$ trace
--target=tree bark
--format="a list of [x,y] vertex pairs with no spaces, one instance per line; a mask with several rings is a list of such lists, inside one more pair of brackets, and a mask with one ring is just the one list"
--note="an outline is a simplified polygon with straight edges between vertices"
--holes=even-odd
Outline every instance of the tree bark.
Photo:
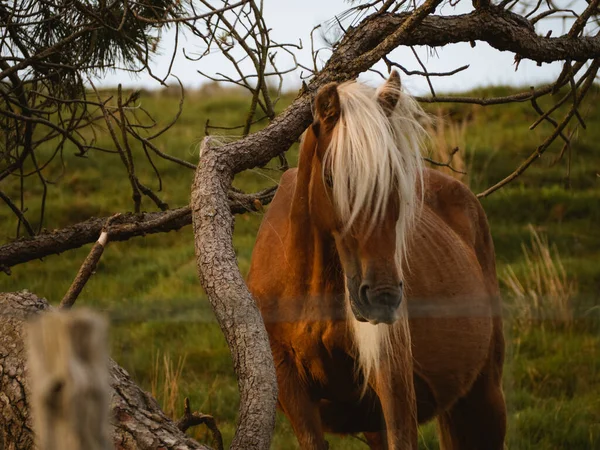
[[[29,405],[30,391],[28,386],[26,357],[24,347],[25,322],[42,312],[52,309],[45,300],[25,291],[15,293],[0,293],[0,450],[33,450],[33,435]],[[112,415],[111,422],[114,445],[117,450],[150,450],[163,449],[184,450],[209,449],[191,439],[181,432],[173,421],[164,415],[155,399],[135,385],[125,370],[116,364],[113,360],[109,360],[110,383],[112,388],[111,411]]]

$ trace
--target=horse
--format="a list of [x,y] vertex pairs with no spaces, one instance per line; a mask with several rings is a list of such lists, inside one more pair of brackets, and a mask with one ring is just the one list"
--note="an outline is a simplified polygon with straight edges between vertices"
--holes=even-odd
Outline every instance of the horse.
[[278,406],[289,420],[301,448],[319,450],[328,448],[324,433],[354,434],[362,432],[371,449],[417,449],[418,425],[436,418],[441,446],[445,450],[503,450],[506,428],[506,410],[502,386],[504,351],[500,294],[496,275],[494,249],[487,219],[480,203],[464,184],[438,171],[425,168],[420,151],[425,132],[421,124],[425,114],[416,101],[402,91],[398,72],[394,72],[378,90],[358,82],[332,83],[320,88],[313,101],[313,122],[305,132],[301,144],[298,167],[284,172],[275,196],[261,224],[253,252],[247,283],[265,320],[278,379]]

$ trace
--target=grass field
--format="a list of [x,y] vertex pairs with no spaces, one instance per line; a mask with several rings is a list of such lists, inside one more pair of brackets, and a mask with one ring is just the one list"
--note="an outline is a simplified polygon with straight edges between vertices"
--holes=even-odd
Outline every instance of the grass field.
[[[562,146],[557,143],[514,183],[482,201],[490,221],[496,247],[499,277],[512,272],[528,291],[520,297],[504,282],[507,353],[504,384],[509,412],[508,446],[512,449],[600,449],[600,177],[600,109],[595,92],[581,109],[587,113],[587,130],[582,130],[570,153],[570,180],[566,180],[569,151],[559,163],[552,164]],[[76,304],[102,310],[111,318],[112,355],[145,389],[154,391],[164,408],[176,416],[182,414],[184,397],[189,395],[193,408],[215,416],[227,444],[234,433],[238,398],[229,352],[197,279],[191,227],[178,231],[109,245],[96,272]],[[461,146],[456,163],[469,172],[464,179],[476,193],[507,175],[552,131],[546,122],[531,132],[527,127],[538,118],[528,103],[496,107],[450,106],[429,108],[434,114],[447,119],[432,132],[439,141]],[[59,165],[47,167],[47,175],[60,178],[50,187],[44,226],[52,230],[95,216],[104,216],[133,209],[129,182],[117,154],[92,153],[88,159],[76,158],[74,148],[66,149],[63,176]],[[195,164],[206,120],[225,126],[238,125],[243,119],[248,100],[235,92],[221,91],[212,94],[188,93],[181,118],[169,132],[159,138],[158,147]],[[62,298],[90,247],[15,267],[11,276],[0,275],[1,291],[27,289],[56,303]],[[187,204],[193,171],[155,160],[165,185],[161,196],[172,208]],[[559,253],[565,275],[542,278],[542,292],[530,292],[534,275],[549,272],[535,263],[532,249],[526,259],[522,246],[531,247],[530,223],[556,250],[549,253],[556,269]],[[234,243],[242,273],[246,273],[261,214],[237,216]],[[177,97],[145,93],[140,100],[164,124],[177,112]],[[268,168],[241,174],[234,183],[248,192],[275,183],[280,173]],[[38,214],[41,189],[34,176],[25,180],[27,215],[35,224]],[[279,415],[272,448],[291,449],[298,447],[287,420]],[[16,221],[4,204],[0,209],[0,239],[3,243],[15,237]],[[567,317],[558,317],[545,287],[560,281],[568,294],[558,300],[568,310]],[[143,182],[156,190],[158,184],[140,148],[135,148],[137,169]],[[333,449],[366,449],[366,445],[357,438],[329,438]],[[435,427],[431,424],[421,428],[421,449],[436,449]],[[19,182],[14,178],[1,187],[7,194],[18,197]],[[471,94],[506,94],[505,88],[493,88]],[[203,428],[191,431],[200,440],[208,439]],[[296,164],[296,147],[289,152],[290,163]],[[154,205],[144,198],[143,209],[154,210]],[[101,133],[99,139],[110,146],[106,133]],[[535,297],[538,309],[528,308]],[[282,100],[282,105],[291,100],[290,95]]]

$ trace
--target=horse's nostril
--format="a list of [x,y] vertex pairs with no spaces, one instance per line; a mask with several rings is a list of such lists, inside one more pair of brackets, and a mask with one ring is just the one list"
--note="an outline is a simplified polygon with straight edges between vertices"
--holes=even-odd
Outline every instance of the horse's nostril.
[[387,288],[374,288],[364,291],[365,298],[369,305],[385,306],[386,307],[397,308],[402,300],[403,292],[402,288],[389,287]]
[[368,297],[369,285],[362,283],[359,289],[359,296],[362,302],[367,303],[369,303],[369,295]]

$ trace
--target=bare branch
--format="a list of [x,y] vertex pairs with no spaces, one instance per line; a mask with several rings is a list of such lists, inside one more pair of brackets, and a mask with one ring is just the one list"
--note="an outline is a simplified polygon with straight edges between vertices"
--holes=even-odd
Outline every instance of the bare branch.
[[451,165],[455,154],[459,152],[459,147],[454,147],[450,152],[448,159],[444,162],[436,161],[428,157],[422,158],[426,161],[430,163],[435,166],[442,167],[446,167],[450,169],[452,171],[456,173],[462,174],[466,174],[466,172],[459,170],[455,168]]
[[[104,225],[109,218],[93,218],[75,225],[31,238],[25,238],[0,246],[0,270],[10,273],[10,267],[53,254],[58,254],[96,241],[101,232]],[[162,212],[133,214],[129,213],[120,214],[112,223],[108,230],[108,238],[112,241],[125,241],[137,236],[178,230],[183,227],[191,224],[191,215],[189,206]],[[243,194],[232,192],[230,196],[229,205],[230,210],[235,214],[258,211],[270,202],[274,196],[275,188],[270,188],[255,194]]]
[[69,289],[61,301],[59,307],[61,309],[70,309],[73,305],[89,279],[94,272],[98,263],[109,240],[109,236],[108,229],[112,221],[114,221],[120,214],[115,214],[106,220],[106,222],[98,239],[90,251],[90,252],[82,264],[74,280]]
[[26,229],[30,236],[36,235],[31,225],[24,216],[22,210],[18,208],[10,198],[4,192],[0,190],[0,197],[10,208],[19,219],[19,223],[23,223]]
[[513,172],[501,181],[482,192],[476,195],[479,197],[485,197],[498,190],[518,177],[537,159],[541,156],[560,134],[575,114],[577,107],[591,86],[600,67],[600,60],[595,60],[591,65],[592,74],[586,80],[577,96],[577,100],[551,135],[547,137],[545,141]]
[[223,450],[224,448],[222,435],[216,424],[215,420],[212,416],[196,412],[192,412],[191,410],[189,398],[186,397],[184,403],[184,415],[176,424],[179,429],[183,432],[185,432],[191,427],[205,424],[211,432],[215,449],[216,450]]

